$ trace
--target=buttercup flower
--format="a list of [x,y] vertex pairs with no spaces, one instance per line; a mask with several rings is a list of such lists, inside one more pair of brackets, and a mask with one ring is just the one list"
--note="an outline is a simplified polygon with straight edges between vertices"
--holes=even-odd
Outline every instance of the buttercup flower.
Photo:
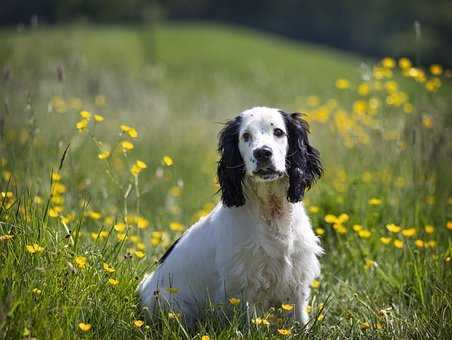
[[119,284],[119,280],[113,278],[109,278],[108,281],[109,284],[113,286],[115,286]]
[[240,299],[232,297],[233,298],[229,298],[228,300],[231,305],[236,305],[240,304]]
[[318,280],[313,280],[311,284],[311,287],[314,289],[316,289],[320,287],[320,281]]
[[400,240],[396,239],[393,243],[396,248],[402,249],[404,245],[404,242]]
[[283,310],[288,311],[292,311],[294,309],[294,305],[292,304],[282,304],[281,306]]
[[281,335],[286,336],[290,336],[292,333],[290,329],[280,328],[282,329],[277,329],[277,332]]
[[45,248],[41,246],[36,243],[28,245],[26,245],[26,249],[29,253],[33,254],[42,252],[44,249]]
[[139,328],[140,328],[144,325],[144,321],[142,320],[134,320],[133,323],[134,327]]
[[401,229],[402,228],[394,224],[389,224],[387,225],[386,226],[387,230],[393,233],[397,233],[400,232]]
[[162,161],[165,166],[169,166],[168,167],[173,165],[174,163],[173,159],[169,156],[168,155],[164,156]]
[[110,273],[116,272],[115,271],[115,270],[112,266],[107,263],[104,262],[103,264],[103,268],[105,272]]
[[88,323],[80,322],[78,325],[79,329],[84,332],[87,332],[91,330],[92,329],[92,325]]
[[75,262],[78,267],[82,269],[85,269],[88,262],[86,257],[82,256],[76,256],[75,258]]

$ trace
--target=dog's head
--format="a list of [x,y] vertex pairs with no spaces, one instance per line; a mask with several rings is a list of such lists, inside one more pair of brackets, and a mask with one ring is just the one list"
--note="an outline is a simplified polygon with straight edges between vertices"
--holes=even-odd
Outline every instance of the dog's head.
[[243,183],[245,176],[254,181],[275,181],[285,176],[289,177],[289,185],[287,199],[293,203],[300,201],[303,197],[304,193],[322,173],[322,168],[318,151],[309,144],[308,136],[309,130],[307,122],[302,119],[299,113],[288,114],[277,109],[262,107],[258,107],[245,111],[227,123],[220,133],[218,150],[221,156],[217,171],[223,203],[228,207],[245,205],[245,199],[243,188]]

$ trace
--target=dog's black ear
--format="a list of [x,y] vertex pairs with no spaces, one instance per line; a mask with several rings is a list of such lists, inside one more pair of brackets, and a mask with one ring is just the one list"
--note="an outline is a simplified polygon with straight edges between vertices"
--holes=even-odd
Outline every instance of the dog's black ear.
[[288,200],[293,203],[300,201],[303,197],[306,189],[307,191],[315,181],[322,175],[323,171],[318,150],[311,146],[308,139],[309,129],[308,123],[302,119],[300,113],[295,113],[289,114],[281,112],[284,118],[288,134],[288,141],[289,147],[286,158],[286,168],[289,178],[289,187],[287,195]]
[[238,147],[239,139],[239,132],[241,121],[241,117],[239,116],[232,120],[228,121],[223,129],[219,132],[219,138],[218,151],[221,157],[218,163],[217,174],[220,186],[221,195],[223,203],[228,207],[241,206],[245,204],[245,199],[242,186],[245,172],[245,166]]

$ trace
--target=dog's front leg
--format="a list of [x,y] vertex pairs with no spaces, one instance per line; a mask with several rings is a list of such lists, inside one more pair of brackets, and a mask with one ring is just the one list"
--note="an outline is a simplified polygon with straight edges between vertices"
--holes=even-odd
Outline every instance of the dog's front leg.
[[304,325],[306,325],[309,319],[309,317],[307,311],[309,297],[310,293],[310,289],[309,285],[305,284],[300,284],[298,287],[296,295],[295,314],[295,319],[300,322]]

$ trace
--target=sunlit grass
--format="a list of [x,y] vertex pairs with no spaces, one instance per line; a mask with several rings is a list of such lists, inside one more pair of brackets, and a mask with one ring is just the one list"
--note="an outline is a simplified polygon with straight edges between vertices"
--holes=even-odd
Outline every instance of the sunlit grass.
[[[69,27],[15,33],[0,32],[5,47],[0,57],[4,72],[1,92],[3,107],[0,153],[0,334],[7,338],[33,337],[40,338],[225,338],[240,337],[260,339],[272,337],[349,338],[361,337],[451,338],[451,212],[450,179],[451,71],[436,64],[422,69],[406,58],[361,62],[360,58],[242,30],[214,26],[178,25],[164,26],[154,32],[145,27]],[[305,205],[327,254],[322,259],[322,276],[312,283],[311,320],[305,329],[290,318],[291,305],[276,306],[263,315],[247,316],[244,300],[230,296],[228,306],[209,306],[196,330],[186,329],[178,313],[170,313],[146,324],[134,290],[145,273],[151,271],[159,257],[193,222],[208,214],[218,200],[215,176],[217,124],[254,105],[269,105],[306,113],[311,126],[313,144],[320,149],[327,173],[306,197]]]

